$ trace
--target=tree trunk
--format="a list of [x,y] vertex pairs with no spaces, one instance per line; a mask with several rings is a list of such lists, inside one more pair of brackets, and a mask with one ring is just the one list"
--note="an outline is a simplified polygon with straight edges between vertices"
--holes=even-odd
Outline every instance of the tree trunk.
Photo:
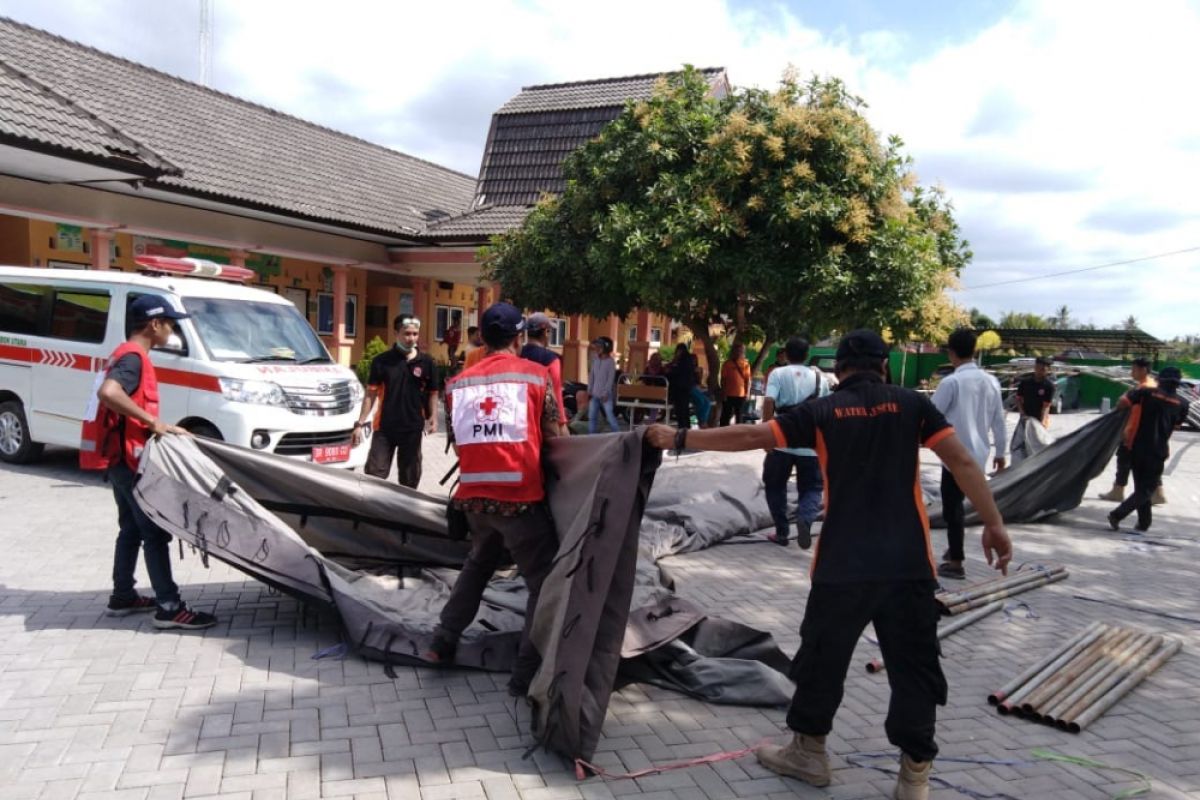
[[713,403],[708,420],[702,421],[705,426],[709,425],[714,418],[719,419],[721,408],[721,403],[719,379],[720,371],[720,356],[709,334],[708,322],[706,320],[694,319],[689,321],[688,325],[696,339],[702,343],[708,367],[708,373],[706,385],[713,398]]

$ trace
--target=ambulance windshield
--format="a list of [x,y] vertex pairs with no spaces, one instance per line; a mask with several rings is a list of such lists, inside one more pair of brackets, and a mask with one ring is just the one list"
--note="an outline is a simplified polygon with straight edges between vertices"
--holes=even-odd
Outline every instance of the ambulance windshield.
[[231,299],[185,298],[183,304],[211,358],[215,360],[249,363],[269,362],[308,363],[332,363],[329,355],[309,324],[292,305]]

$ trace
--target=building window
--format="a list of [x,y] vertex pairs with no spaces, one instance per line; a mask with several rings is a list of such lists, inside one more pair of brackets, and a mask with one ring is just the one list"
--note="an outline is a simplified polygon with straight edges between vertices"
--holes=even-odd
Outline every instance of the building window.
[[[318,295],[318,325],[317,332],[321,335],[333,335],[334,331],[333,310],[333,294],[320,291]],[[357,294],[347,294],[345,312],[345,338],[355,338],[357,331]]]
[[628,328],[627,338],[629,342],[637,342],[638,338],[638,325],[630,325]]
[[562,347],[566,341],[567,333],[567,320],[561,319],[553,319],[548,334],[548,344],[552,347]]
[[650,344],[656,347],[660,347],[662,343],[663,331],[661,327],[652,327],[650,330]]
[[455,306],[435,305],[435,341],[443,341],[445,331],[452,326],[456,326],[461,333],[463,329],[464,308]]

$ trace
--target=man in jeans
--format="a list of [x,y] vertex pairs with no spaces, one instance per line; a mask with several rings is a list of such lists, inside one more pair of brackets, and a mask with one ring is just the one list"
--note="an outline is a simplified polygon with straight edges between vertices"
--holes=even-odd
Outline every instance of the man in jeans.
[[[797,541],[802,550],[811,547],[811,527],[821,510],[823,481],[816,451],[810,448],[795,448],[777,447],[769,451],[764,459],[762,477],[767,503],[775,525],[775,533],[768,536],[769,540],[785,547],[789,542],[789,528],[787,513],[787,484],[794,468],[796,474],[798,497],[797,520]],[[827,395],[829,391],[821,375],[812,368],[803,365],[809,353],[809,343],[798,337],[790,337],[785,346],[787,366],[776,366],[767,379],[762,421],[769,422],[776,414],[809,400]]]
[[589,380],[588,434],[596,434],[601,408],[606,416],[610,432],[616,432],[620,430],[614,411],[616,372],[616,364],[612,356],[614,344],[610,337],[602,336],[591,342],[596,351],[590,365]]
[[[996,378],[980,369],[974,360],[977,336],[973,330],[961,328],[951,334],[948,341],[949,360],[956,370],[943,379],[931,399],[933,404],[948,420],[980,469],[984,469],[993,446],[995,450],[993,465],[996,471],[1005,469],[1007,441],[1001,388]],[[941,494],[943,514],[947,527],[948,548],[937,571],[938,576],[953,579],[966,579],[963,566],[965,526],[964,494],[951,471],[943,468],[941,479]],[[987,441],[990,430],[992,445]]]
[[[107,606],[109,616],[124,616],[132,613],[154,611],[153,626],[162,629],[204,629],[217,624],[216,616],[191,610],[183,603],[173,578],[169,553],[170,535],[149,519],[135,501],[133,490],[140,456],[151,435],[188,434],[185,430],[158,419],[159,397],[155,370],[148,353],[153,347],[165,345],[174,332],[175,320],[187,318],[159,295],[141,295],[129,305],[127,318],[132,331],[127,341],[115,349],[97,393],[97,414],[86,413],[81,450],[81,465],[85,468],[106,468],[118,510],[119,531],[115,547],[113,571],[113,591]],[[140,547],[155,595],[153,599],[136,593],[134,575]]]

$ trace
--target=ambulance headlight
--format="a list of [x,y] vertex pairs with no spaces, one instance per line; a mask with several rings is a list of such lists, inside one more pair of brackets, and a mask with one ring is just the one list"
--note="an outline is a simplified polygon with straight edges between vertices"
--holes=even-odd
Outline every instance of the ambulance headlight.
[[219,380],[223,396],[227,399],[236,402],[281,406],[286,406],[286,399],[283,391],[279,385],[272,382],[252,380],[244,380],[228,378],[220,378]]
[[363,399],[365,394],[362,384],[356,379],[350,381],[351,406],[357,406]]

